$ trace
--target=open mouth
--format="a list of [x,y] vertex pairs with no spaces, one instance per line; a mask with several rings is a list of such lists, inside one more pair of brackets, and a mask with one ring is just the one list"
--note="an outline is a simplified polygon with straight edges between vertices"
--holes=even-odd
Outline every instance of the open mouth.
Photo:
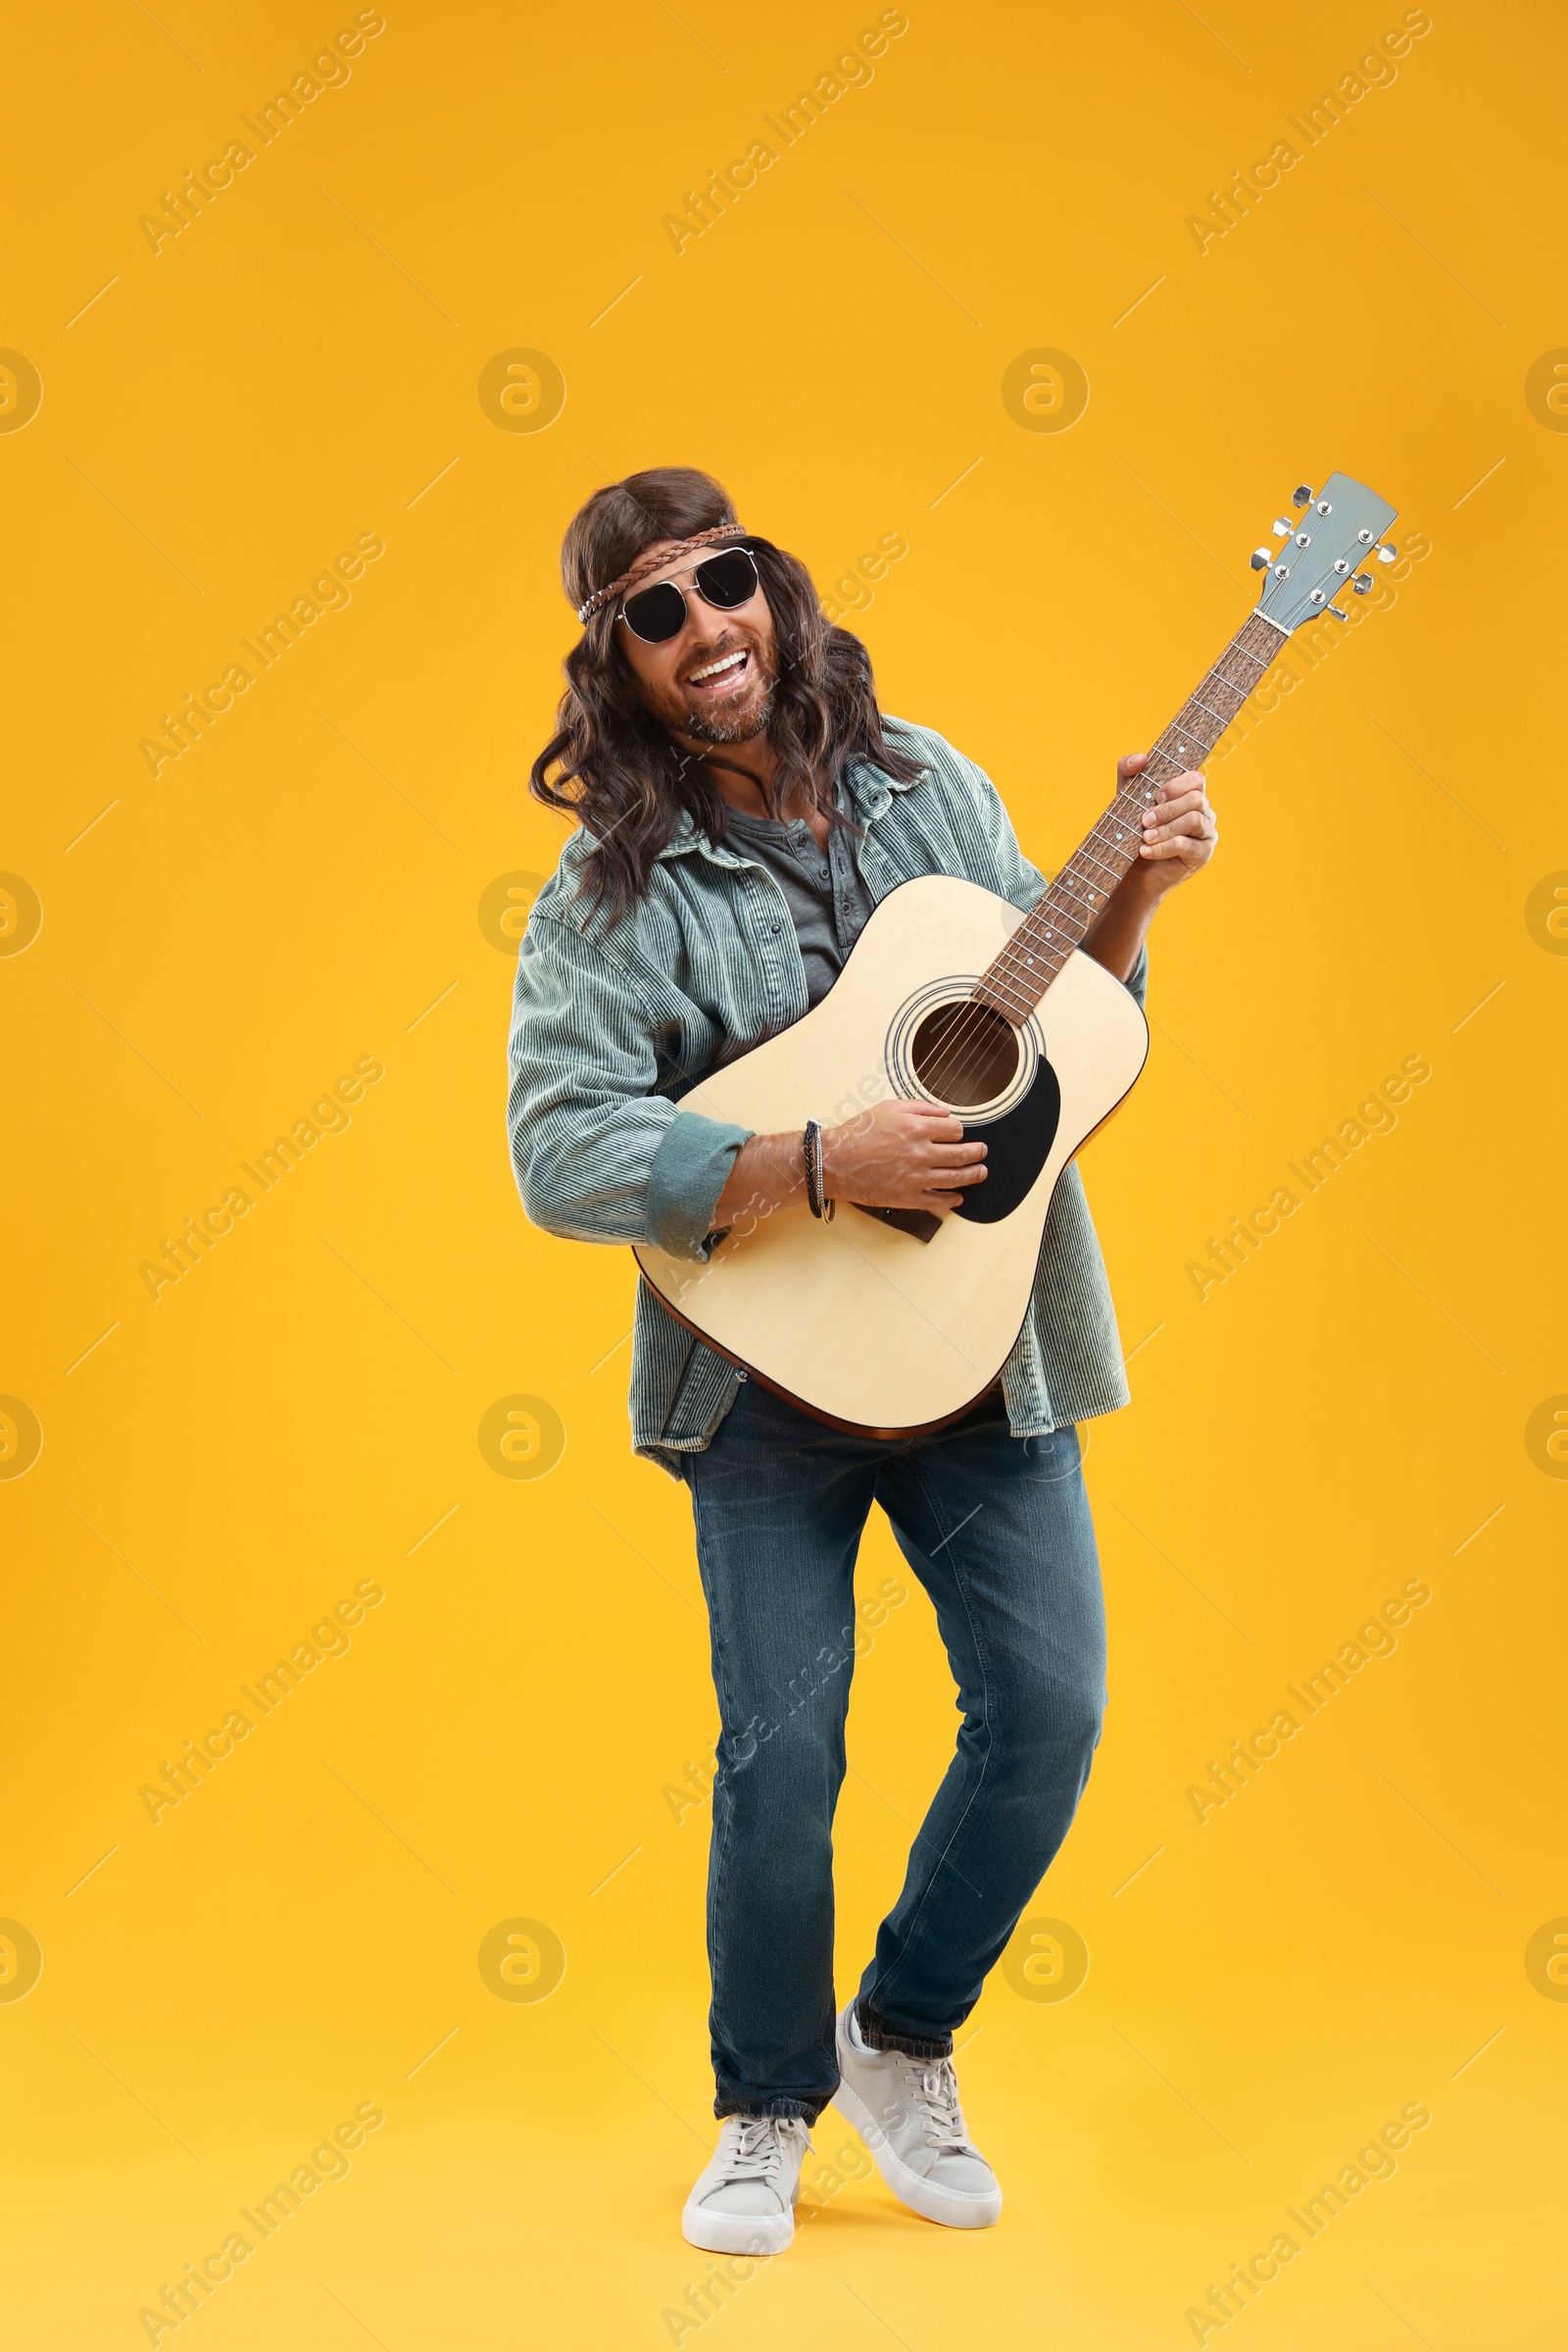
[[721,696],[737,692],[749,678],[750,653],[740,648],[688,674],[684,682],[689,689],[706,696]]

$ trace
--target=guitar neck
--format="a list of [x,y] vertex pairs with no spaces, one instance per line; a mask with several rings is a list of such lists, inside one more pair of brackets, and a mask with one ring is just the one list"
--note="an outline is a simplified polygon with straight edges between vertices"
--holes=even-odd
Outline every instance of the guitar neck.
[[976,985],[973,998],[1018,1026],[1027,1019],[1137,858],[1145,813],[1156,784],[1197,766],[1206,758],[1276,657],[1289,632],[1256,612],[1245,623],[1158,739],[1144,769],[1125,784]]

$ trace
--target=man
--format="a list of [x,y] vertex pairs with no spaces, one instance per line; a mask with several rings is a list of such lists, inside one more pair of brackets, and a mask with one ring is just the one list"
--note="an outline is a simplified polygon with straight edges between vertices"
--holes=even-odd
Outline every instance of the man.
[[[720,1715],[708,1908],[718,2147],[684,2208],[687,2240],[718,2254],[787,2246],[809,2126],[831,2098],[862,2133],[895,2194],[929,2220],[970,2229],[999,2219],[1002,2189],[966,2129],[951,2059],[953,2039],[1066,1832],[1086,1783],[1103,1705],[1103,1608],[1075,1424],[1128,1401],[1105,1275],[1075,1168],[1054,1196],[1029,1315],[998,1385],[959,1421],[927,1435],[886,1441],[825,1427],[717,1357],[639,1286],[630,1402],[635,1450],[683,1478],[691,1494]],[[879,713],[864,647],[827,622],[804,565],[741,527],[724,491],[701,472],[646,471],[592,496],[565,533],[562,575],[585,629],[568,657],[559,730],[531,771],[536,797],[578,820],[521,944],[511,1043],[510,1131],[516,1181],[529,1217],[560,1236],[657,1247],[698,1263],[745,1212],[808,1213],[801,1135],[756,1135],[680,1108],[680,1096],[710,1070],[804,1015],[835,982],[874,904],[917,874],[959,874],[1027,909],[1043,890],[987,777],[934,733]],[[855,1998],[834,2019],[831,1839],[856,1631],[851,1578],[873,1499],[932,1600],[959,1694],[961,1731]],[[893,1100],[821,1137],[821,1191],[835,1200],[949,1214],[985,1176],[986,1146],[929,1103]],[[1183,774],[1158,791],[1137,860],[1087,935],[1084,948],[1142,1000],[1147,927],[1162,894],[1211,856],[1216,830],[1200,774]]]

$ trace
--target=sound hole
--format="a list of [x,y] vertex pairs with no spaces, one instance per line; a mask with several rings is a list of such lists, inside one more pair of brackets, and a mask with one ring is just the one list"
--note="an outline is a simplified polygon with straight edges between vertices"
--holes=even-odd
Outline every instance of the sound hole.
[[910,1044],[911,1064],[921,1085],[940,1102],[958,1108],[987,1102],[1000,1096],[1013,1079],[1020,1060],[1016,1031],[1002,1014],[969,999],[940,1005],[922,1020]]

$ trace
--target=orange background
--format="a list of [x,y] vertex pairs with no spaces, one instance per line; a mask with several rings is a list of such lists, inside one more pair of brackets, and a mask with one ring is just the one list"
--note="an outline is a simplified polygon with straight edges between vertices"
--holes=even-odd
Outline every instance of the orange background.
[[[221,2348],[535,2344],[1180,2346],[1194,2307],[1411,2102],[1433,2120],[1231,2326],[1262,2352],[1552,2344],[1563,1991],[1546,1964],[1568,1898],[1560,1845],[1561,1140],[1541,1113],[1560,1046],[1567,848],[1550,773],[1561,606],[1560,16],[1542,6],[1444,8],[1314,145],[1290,130],[1402,13],[924,5],[700,237],[663,227],[882,13],[621,1],[588,12],[400,6],[269,145],[243,128],[355,16],[166,0],[18,32],[0,438],[18,592],[2,956],[12,1109],[4,1361],[8,1840],[0,1964],[12,2333],[31,2350],[145,2343],[139,2314],[367,2105],[385,2117],[176,2332]],[[555,577],[564,523],[597,482],[668,461],[703,464],[858,617],[888,709],[939,727],[996,777],[1036,858],[1058,862],[1250,607],[1249,555],[1295,485],[1343,467],[1386,494],[1425,551],[1211,769],[1222,855],[1155,929],[1151,1067],[1084,1163],[1132,1361],[1133,1409],[1094,1426],[1089,1462],[1112,1621],[1112,1707],[1084,1810],[959,2057],[970,2120],[1007,2190],[1001,2229],[959,2237],[905,2214],[827,2115],[819,2218],[698,2328],[665,2318],[708,2274],[676,2218],[711,2136],[701,1918],[712,1705],[685,1498],[628,1451],[624,1395],[632,1260],[535,1233],[517,1206],[504,1137],[508,879],[549,872],[561,835],[523,792],[574,629]],[[931,1611],[911,1591],[858,1670],[839,1837],[843,1987],[855,1982],[955,1730]],[[1432,1076],[1253,1258],[1200,1299],[1187,1267],[1410,1056]],[[1433,1595],[1240,1795],[1200,1823],[1186,1791],[1411,1579]],[[153,774],[138,746],[366,536],[384,548],[191,746]],[[152,1818],[139,1792],[366,1585],[382,1592],[183,1800]],[[318,1140],[156,1301],[138,1269],[318,1106]],[[1003,378],[1042,350],[1082,369],[1089,403],[1067,430],[1034,430]],[[156,253],[139,220],[236,138],[254,158]],[[1300,158],[1219,236],[1212,197],[1288,138]],[[548,1476],[499,1476],[494,1407],[541,1427]],[[1054,1990],[1043,1917],[1082,1939],[1090,1970],[1068,2000]],[[879,1523],[861,1561],[866,1595],[902,1566]],[[364,1060],[384,1070],[339,1114],[326,1091]]]

